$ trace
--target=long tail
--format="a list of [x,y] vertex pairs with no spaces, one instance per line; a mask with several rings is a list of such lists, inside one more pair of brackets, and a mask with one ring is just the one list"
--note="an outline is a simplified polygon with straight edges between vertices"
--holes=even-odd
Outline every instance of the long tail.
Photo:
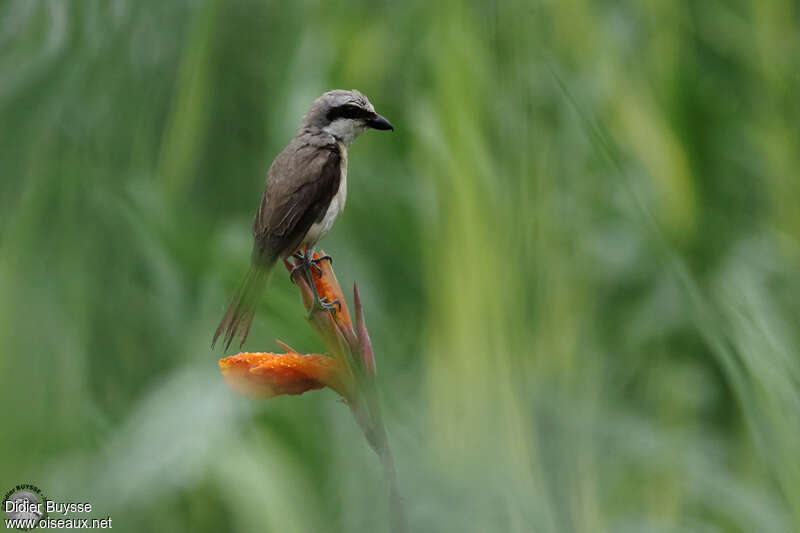
[[224,333],[225,349],[228,349],[234,337],[238,334],[240,338],[240,347],[244,344],[251,326],[255,309],[264,293],[275,261],[268,264],[262,265],[253,264],[238,287],[212,339],[212,349],[220,336]]

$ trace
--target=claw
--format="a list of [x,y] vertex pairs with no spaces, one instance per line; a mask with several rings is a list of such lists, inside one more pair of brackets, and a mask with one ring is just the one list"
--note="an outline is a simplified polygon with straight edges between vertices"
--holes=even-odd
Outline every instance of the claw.
[[337,298],[330,302],[328,302],[326,296],[315,300],[312,305],[308,312],[308,317],[312,317],[313,313],[319,310],[332,311],[334,316],[337,312],[337,311],[341,312],[341,304]]
[[318,263],[324,260],[328,260],[332,266],[332,258],[331,256],[326,254],[326,255],[311,259],[310,262],[316,265]]
[[315,268],[320,277],[322,277],[322,270],[318,263],[324,260],[328,260],[332,266],[332,257],[326,254],[315,258],[312,257],[309,261],[311,267]]
[[335,299],[330,302],[327,302],[327,297],[323,297],[320,301],[324,309],[331,310],[335,313],[337,312],[341,312],[341,304],[339,299]]

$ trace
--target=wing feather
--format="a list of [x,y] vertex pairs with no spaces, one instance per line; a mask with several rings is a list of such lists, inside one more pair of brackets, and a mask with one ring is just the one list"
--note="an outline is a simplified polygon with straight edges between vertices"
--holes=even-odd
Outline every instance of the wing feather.
[[313,146],[306,142],[294,148],[292,143],[278,156],[269,171],[267,186],[254,222],[254,259],[265,260],[288,255],[295,252],[313,223],[322,220],[339,187],[341,175],[341,154],[339,146],[334,143]]

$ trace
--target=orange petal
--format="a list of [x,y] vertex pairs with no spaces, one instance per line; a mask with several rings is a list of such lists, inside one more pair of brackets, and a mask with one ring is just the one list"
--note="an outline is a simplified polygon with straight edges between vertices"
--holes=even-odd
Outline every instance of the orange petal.
[[230,387],[243,395],[254,398],[268,398],[283,394],[300,394],[306,391],[329,386],[344,396],[347,390],[342,384],[341,373],[338,362],[333,358],[319,354],[306,355],[295,353],[278,354],[277,353],[241,353],[218,360],[220,369]]

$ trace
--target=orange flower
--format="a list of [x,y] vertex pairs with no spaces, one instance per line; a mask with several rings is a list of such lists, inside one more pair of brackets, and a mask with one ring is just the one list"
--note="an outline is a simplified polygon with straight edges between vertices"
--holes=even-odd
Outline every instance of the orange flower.
[[352,387],[348,378],[335,359],[321,354],[312,354],[304,355],[291,351],[283,354],[265,352],[257,353],[241,353],[218,360],[220,369],[228,384],[239,393],[252,398],[268,398],[283,394],[298,394],[327,386],[334,390],[347,400],[352,398]]
[[[241,353],[218,360],[220,369],[227,382],[235,391],[253,398],[269,398],[283,394],[297,394],[327,386],[343,397],[370,445],[380,458],[390,487],[390,500],[393,511],[393,532],[407,532],[407,521],[397,484],[395,468],[382,418],[375,380],[375,361],[357,286],[353,287],[355,321],[354,325],[343,293],[329,261],[321,261],[311,271],[312,287],[305,272],[296,269],[300,262],[296,259],[292,262],[284,258],[284,264],[300,291],[307,321],[328,348],[331,356],[316,354],[303,355],[277,340],[286,353]],[[325,302],[339,301],[336,310],[314,306],[314,289]],[[323,251],[313,257],[321,257]]]
[[[317,268],[311,268],[312,278],[319,297],[329,302],[339,300],[336,312],[319,309],[307,316],[309,323],[331,352],[331,356],[316,354],[303,355],[280,341],[277,342],[287,353],[241,353],[219,360],[220,369],[229,385],[237,392],[253,398],[269,398],[283,394],[297,394],[327,386],[337,392],[353,407],[360,402],[360,387],[356,387],[356,376],[375,376],[375,367],[370,340],[366,329],[358,291],[354,284],[354,295],[356,319],[354,325],[343,293],[329,261],[320,261]],[[301,270],[295,270],[291,278],[298,285],[305,308],[310,311],[314,302],[314,296],[306,275]],[[285,267],[291,272],[294,265],[285,260]],[[317,259],[323,252],[313,255]]]

